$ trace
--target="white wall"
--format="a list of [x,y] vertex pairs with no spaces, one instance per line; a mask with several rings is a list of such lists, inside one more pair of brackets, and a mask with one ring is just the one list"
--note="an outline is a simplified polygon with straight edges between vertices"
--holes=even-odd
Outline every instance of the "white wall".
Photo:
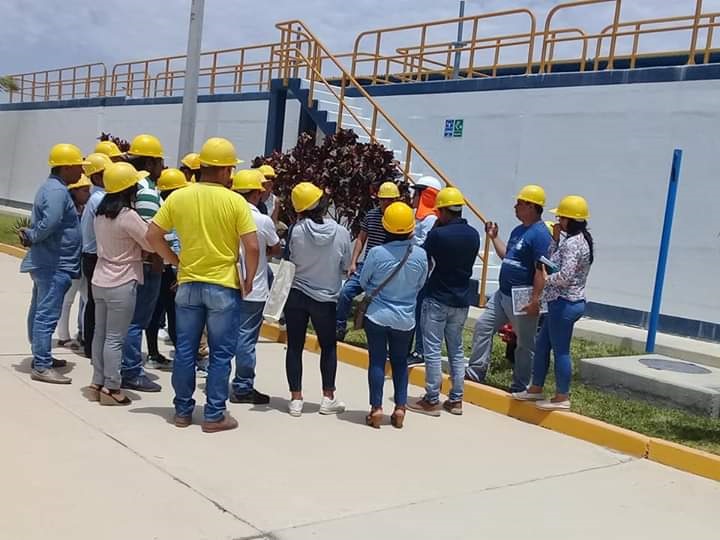
[[[177,150],[181,104],[164,104],[160,105],[129,105],[108,107],[17,111],[0,111],[0,197],[16,201],[31,203],[38,185],[47,177],[47,154],[51,146],[58,142],[73,142],[88,154],[92,150],[100,133],[104,131],[129,140],[136,134],[146,132],[156,135],[164,145],[167,166],[176,166],[178,162]],[[239,102],[199,103],[195,141],[198,148],[207,137],[224,136],[235,144],[239,157],[249,163],[252,158],[264,153],[268,101],[239,101]],[[299,104],[288,105],[285,124],[285,147],[293,146],[297,135]]]
[[[581,194],[589,200],[592,214],[590,224],[597,243],[597,261],[591,273],[589,295],[592,301],[644,310],[650,307],[672,153],[675,146],[685,150],[662,313],[720,323],[720,287],[717,275],[720,262],[720,183],[717,163],[720,146],[720,81],[703,81],[403,96],[377,98],[385,109],[462,189],[487,217],[499,222],[504,238],[515,224],[512,199],[522,185],[535,182],[546,187],[550,209],[566,194]],[[464,118],[464,137],[452,139],[443,138],[444,119]]]

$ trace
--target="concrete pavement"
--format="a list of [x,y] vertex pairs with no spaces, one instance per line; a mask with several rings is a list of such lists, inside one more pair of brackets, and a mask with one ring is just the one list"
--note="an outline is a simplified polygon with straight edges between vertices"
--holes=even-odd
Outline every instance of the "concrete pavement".
[[[512,538],[528,533],[545,538],[560,534],[570,538],[675,538],[679,535],[717,535],[720,528],[720,484],[643,460],[639,460],[466,404],[464,417],[444,416],[439,419],[409,414],[402,431],[386,426],[377,431],[362,425],[367,406],[366,373],[361,369],[341,364],[338,371],[338,391],[349,411],[334,418],[316,415],[320,394],[318,356],[307,352],[305,364],[306,414],[298,420],[286,414],[287,396],[283,345],[263,342],[259,345],[258,388],[274,396],[270,406],[229,405],[241,428],[222,434],[204,435],[197,424],[181,431],[167,422],[172,417],[172,394],[168,373],[154,372],[165,389],[159,394],[130,394],[136,399],[130,407],[103,407],[87,401],[81,389],[89,382],[89,361],[67,352],[72,386],[47,385],[29,380],[29,348],[25,340],[24,319],[30,288],[29,277],[17,274],[18,260],[0,255],[0,300],[2,307],[0,385],[6,409],[1,421],[0,474],[3,480],[0,537],[18,539],[65,539],[106,538],[209,539],[268,538],[285,540],[395,538]],[[411,394],[420,395],[420,389],[411,387]],[[202,418],[199,406],[194,420]],[[386,398],[393,392],[387,383]]]

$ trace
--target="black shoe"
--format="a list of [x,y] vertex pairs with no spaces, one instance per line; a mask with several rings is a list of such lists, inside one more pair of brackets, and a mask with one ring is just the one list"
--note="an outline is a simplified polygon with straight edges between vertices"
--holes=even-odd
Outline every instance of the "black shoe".
[[144,373],[138,377],[133,379],[122,379],[121,388],[133,390],[141,392],[160,392],[162,388],[160,385],[152,381]]
[[336,328],[336,341],[339,342],[343,342],[345,338],[347,331],[345,328]]
[[232,403],[250,404],[257,405],[264,405],[269,404],[270,400],[269,396],[261,393],[254,389],[251,391],[243,394],[239,394],[231,393],[229,398]]
[[172,366],[172,361],[167,358],[159,353],[155,355],[148,355],[147,360],[145,364],[146,367],[152,369],[163,369]]
[[423,364],[424,362],[424,357],[418,353],[416,352],[412,352],[408,357],[407,361],[408,365],[409,366]]
[[67,361],[63,359],[53,358],[52,359],[52,367],[55,368],[63,368],[67,366]]

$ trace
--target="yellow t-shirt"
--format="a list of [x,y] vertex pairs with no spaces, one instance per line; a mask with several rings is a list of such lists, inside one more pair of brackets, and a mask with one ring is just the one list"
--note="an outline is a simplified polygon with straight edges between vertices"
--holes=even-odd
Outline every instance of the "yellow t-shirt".
[[236,265],[238,258],[240,237],[257,230],[248,205],[243,197],[218,184],[200,182],[176,191],[164,203],[152,220],[158,226],[167,232],[175,228],[180,244],[180,261],[178,282],[204,282],[239,289],[239,279]]

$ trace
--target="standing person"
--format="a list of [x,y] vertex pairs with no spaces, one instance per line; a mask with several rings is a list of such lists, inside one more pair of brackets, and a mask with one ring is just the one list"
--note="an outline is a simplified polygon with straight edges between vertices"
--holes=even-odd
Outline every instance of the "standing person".
[[357,262],[362,254],[367,255],[372,248],[385,243],[387,233],[383,226],[382,219],[384,211],[393,203],[399,199],[400,193],[397,185],[392,182],[385,182],[380,185],[377,194],[379,204],[367,213],[361,224],[361,229],[355,242],[348,271],[349,275],[341,291],[337,306],[336,321],[336,338],[339,342],[344,340],[347,330],[347,319],[352,307],[353,300],[363,291],[359,279],[363,266],[363,262]]
[[480,244],[479,233],[462,218],[462,211],[465,201],[463,194],[455,187],[447,187],[440,191],[436,200],[436,207],[439,214],[436,226],[430,231],[424,244],[424,248],[432,263],[432,269],[425,291],[425,297],[422,308],[422,318],[425,362],[426,392],[424,397],[409,406],[411,410],[435,416],[440,414],[439,394],[442,381],[441,352],[443,341],[447,344],[451,381],[450,397],[441,406],[448,412],[458,415],[462,414],[465,368],[464,359],[463,332],[470,305],[470,280]]
[[[535,401],[538,408],[545,410],[570,410],[569,392],[572,373],[572,360],[570,354],[570,346],[574,325],[584,314],[586,302],[585,288],[590,268],[594,261],[593,239],[587,228],[587,221],[590,217],[587,201],[579,196],[571,195],[562,199],[557,208],[550,210],[558,216],[559,222],[553,227],[553,241],[550,248],[550,260],[557,268],[557,272],[547,275],[543,297],[548,303],[548,313],[545,317],[537,337],[532,377],[532,385],[525,391],[513,393],[513,399]],[[549,365],[551,349],[555,360],[556,391],[555,396],[548,400],[544,398],[543,389]]]
[[[94,228],[94,221],[97,209],[105,194],[103,177],[105,170],[112,162],[108,156],[102,153],[92,153],[87,156],[88,165],[84,166],[84,172],[93,185],[90,190],[90,197],[84,209],[80,222],[82,237],[82,253],[81,258],[82,272],[86,287],[86,303],[83,315],[83,343],[84,353],[87,358],[92,358],[92,345],[95,323],[95,307],[91,284],[97,260],[96,238]],[[98,146],[103,142],[111,141],[101,141]]]
[[[143,368],[142,343],[142,334],[149,326],[159,297],[162,282],[163,260],[155,254],[146,254],[143,268],[144,278],[137,288],[137,301],[135,305],[135,311],[124,345],[122,367],[122,388],[144,392],[160,392],[161,386],[148,378]],[[152,135],[142,134],[134,138],[127,154],[129,162],[138,170],[146,171],[146,177],[140,181],[135,205],[137,212],[144,220],[149,221],[154,217],[160,207],[160,197],[155,185],[164,167],[164,152],[160,141]]]
[[199,154],[194,152],[192,152],[187,154],[182,158],[179,170],[184,174],[187,181],[193,183],[197,181],[197,176],[199,176],[200,167]]
[[367,254],[359,279],[361,286],[372,299],[365,314],[364,327],[367,336],[369,356],[368,378],[371,410],[366,417],[366,424],[379,429],[383,416],[382,404],[385,368],[388,356],[392,367],[395,406],[390,423],[397,428],[403,428],[407,399],[408,374],[407,351],[411,343],[415,321],[415,304],[418,292],[427,279],[428,267],[427,255],[423,249],[414,245],[411,237],[416,225],[412,208],[400,201],[388,205],[381,219],[386,235],[386,243],[372,248]]
[[[247,202],[257,229],[259,256],[257,269],[253,283],[252,291],[244,295],[240,302],[239,325],[237,332],[236,363],[236,371],[231,387],[230,401],[234,403],[248,403],[257,405],[268,404],[271,397],[258,391],[254,387],[256,360],[256,346],[263,320],[263,310],[269,294],[268,273],[268,255],[282,255],[280,241],[271,218],[258,210],[257,205],[264,194],[263,175],[258,169],[238,170],[233,179],[232,190],[241,195]],[[239,262],[239,269],[241,280],[245,274],[242,255]]]
[[135,210],[138,182],[144,175],[127,163],[115,163],[107,167],[104,177],[106,194],[96,211],[95,228],[98,258],[92,280],[93,295],[95,299],[95,320],[96,326],[93,340],[91,400],[98,401],[103,405],[129,405],[131,401],[121,389],[121,367],[123,344],[135,310],[137,286],[143,284],[143,251],[153,250],[145,239],[148,226]]
[[274,182],[277,175],[273,167],[264,163],[257,169],[263,174],[264,180],[263,186],[264,190],[262,198],[260,202],[257,206],[260,212],[271,217],[273,223],[277,224],[279,215],[280,206],[277,202],[277,199],[273,192]]
[[[81,348],[81,343],[72,339],[69,326],[70,312],[76,296],[83,286],[82,277],[73,279],[71,285],[64,297],[61,314],[58,324],[57,330],[58,334],[58,345],[76,349]],[[84,207],[90,196],[91,181],[83,174],[80,179],[75,183],[68,186],[69,191],[77,212],[78,218],[82,215]],[[78,336],[82,340],[82,327],[81,323],[83,314],[83,309],[84,305],[82,299],[85,294],[81,294],[81,299],[78,318]]]
[[[202,431],[211,433],[237,428],[238,422],[225,412],[228,395],[231,364],[236,348],[240,297],[239,289],[251,294],[258,263],[258,242],[255,225],[246,201],[230,190],[233,170],[238,161],[233,143],[225,139],[214,137],[206,141],[200,152],[201,172],[200,181],[176,192],[168,198],[153,220],[148,233],[148,239],[157,252],[179,269],[176,297],[177,336],[176,353],[173,365],[172,383],[175,391],[175,425],[183,429],[192,423],[196,370],[196,356],[203,328],[207,325],[210,354],[206,391],[207,395]],[[163,236],[175,228],[180,244],[179,259],[172,251]],[[241,242],[243,250],[246,275],[241,284],[236,267]]]
[[[149,325],[146,331],[146,337],[148,349],[148,355],[146,367],[167,370],[171,369],[172,362],[159,352],[158,337],[160,326],[163,316],[166,316],[169,339],[174,346],[176,342],[175,291],[177,284],[176,268],[169,264],[165,264],[161,279],[160,294]],[[163,202],[178,189],[184,188],[190,185],[185,176],[179,169],[170,168],[162,171],[158,180],[157,187]],[[176,233],[173,229],[165,237],[173,252],[177,255],[180,250]]]
[[50,175],[37,192],[33,204],[30,227],[20,229],[19,233],[21,244],[29,249],[20,266],[21,273],[29,273],[33,283],[32,297],[28,314],[28,336],[33,354],[31,378],[38,381],[59,384],[70,384],[72,379],[61,374],[55,368],[66,366],[66,361],[52,358],[52,337],[61,313],[63,299],[73,279],[80,275],[80,259],[81,237],[76,209],[67,187],[79,180],[82,174],[82,166],[88,164],[83,158],[79,148],[71,144],[58,144],[52,147],[49,157]]
[[[530,381],[541,296],[545,281],[543,272],[535,270],[540,258],[547,255],[551,239],[548,229],[542,220],[542,214],[545,203],[545,193],[542,187],[535,185],[527,185],[521,189],[516,198],[515,213],[521,224],[511,232],[507,245],[498,238],[498,228],[496,223],[486,222],[486,231],[493,243],[496,253],[502,260],[499,278],[499,290],[490,298],[484,311],[476,323],[474,331],[472,350],[466,374],[467,379],[477,382],[484,382],[489,366],[494,334],[509,321],[517,337],[511,392],[521,392],[526,389]],[[532,287],[531,301],[524,309],[525,315],[514,315],[511,295],[513,287]]]
[[105,155],[109,158],[111,162],[118,162],[125,161],[125,155],[119,148],[115,143],[109,140],[105,140],[98,142],[94,150],[94,153],[99,153]]
[[293,207],[299,219],[288,233],[288,259],[296,265],[294,280],[284,310],[287,332],[286,370],[291,396],[289,410],[290,416],[301,417],[304,403],[302,389],[302,356],[308,324],[312,322],[321,349],[320,362],[323,394],[319,414],[335,414],[345,411],[345,404],[335,396],[335,381],[337,365],[335,323],[336,303],[340,293],[343,273],[350,267],[350,238],[347,230],[326,216],[326,204],[323,191],[309,182],[301,182],[293,188],[291,195]]
[[[422,246],[437,220],[436,198],[443,185],[439,180],[431,176],[423,176],[417,180],[413,186],[414,192],[412,204],[416,211],[416,227],[413,239],[416,245]],[[424,360],[421,314],[424,297],[424,287],[418,294],[416,309],[416,319],[414,349],[408,357],[408,365],[422,364]]]

